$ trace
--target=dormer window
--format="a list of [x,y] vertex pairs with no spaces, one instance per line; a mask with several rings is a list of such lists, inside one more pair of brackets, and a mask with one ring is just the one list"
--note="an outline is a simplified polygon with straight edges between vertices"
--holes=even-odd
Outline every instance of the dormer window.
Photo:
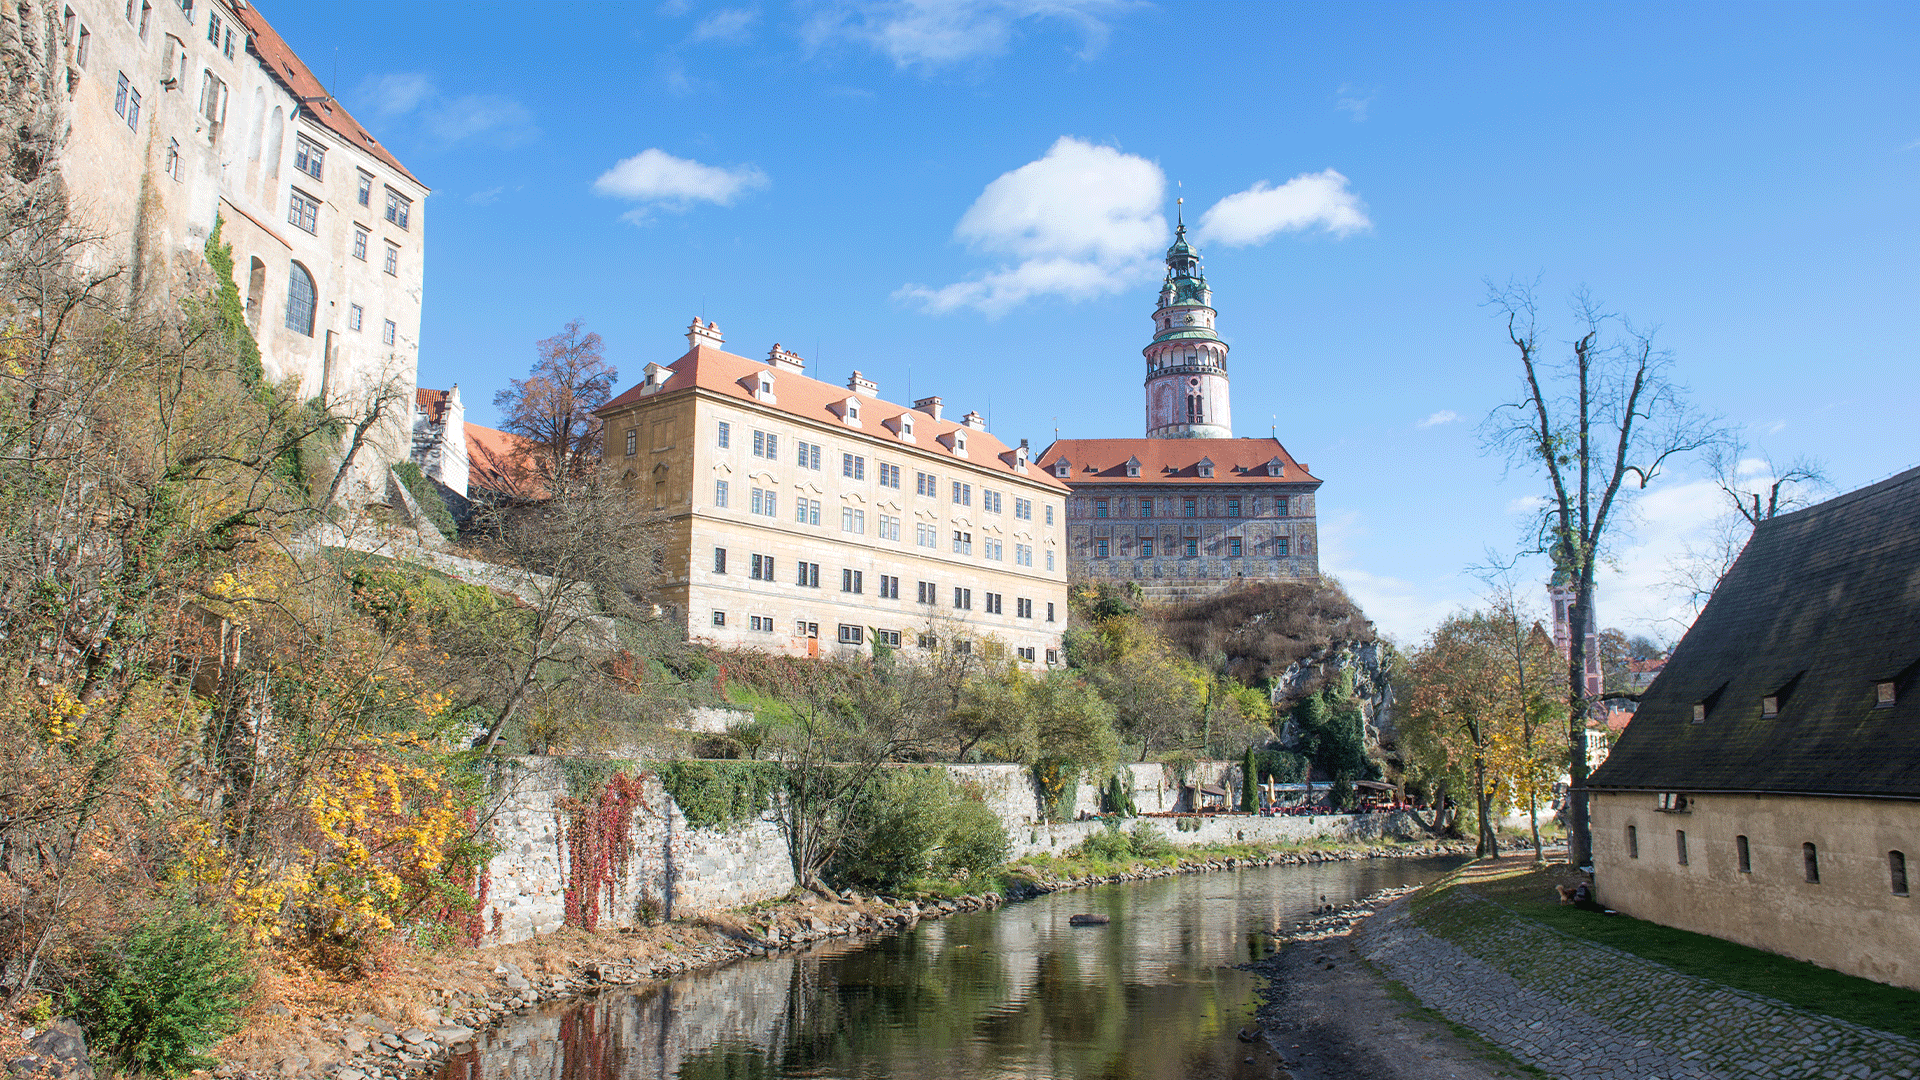
[[859,420],[859,408],[857,402],[849,401],[847,408],[847,420]]
[[1779,711],[1779,699],[1777,695],[1768,695],[1762,698],[1762,718],[1777,718]]
[[1896,702],[1896,683],[1892,681],[1881,681],[1876,684],[1876,698],[1875,703],[1876,707],[1892,707]]
[[913,436],[913,420],[909,417],[903,416],[900,421],[900,434],[904,436]]
[[1126,475],[1131,478],[1138,478],[1141,474],[1141,464],[1137,457],[1131,457],[1126,464]]
[[1062,457],[1056,461],[1054,468],[1054,474],[1060,478],[1068,478],[1071,474],[1071,467],[1070,463],[1066,458]]
[[964,433],[956,432],[954,438],[954,449],[956,453],[966,453],[966,437]]
[[1212,478],[1214,475],[1214,465],[1209,458],[1202,458],[1197,467],[1198,475],[1202,478]]
[[1278,477],[1283,475],[1284,471],[1284,465],[1277,456],[1269,460],[1266,466],[1267,474],[1271,477]]
[[1692,719],[1694,723],[1703,723],[1706,718],[1707,712],[1707,705],[1703,702],[1696,702],[1692,708]]

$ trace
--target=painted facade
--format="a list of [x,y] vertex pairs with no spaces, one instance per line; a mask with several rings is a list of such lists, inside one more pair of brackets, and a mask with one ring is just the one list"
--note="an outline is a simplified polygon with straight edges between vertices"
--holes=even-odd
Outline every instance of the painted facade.
[[664,516],[668,530],[665,598],[695,640],[802,655],[856,654],[880,643],[912,653],[925,647],[1004,648],[1026,666],[1058,664],[1060,636],[1066,624],[1065,487],[1029,461],[1026,446],[1008,447],[991,436],[977,412],[946,420],[940,398],[923,398],[912,408],[886,402],[858,371],[842,387],[808,378],[802,358],[776,345],[764,362],[724,352],[719,329],[696,320],[688,335],[690,350],[672,365],[647,364],[645,380],[600,409],[605,431],[604,460],[623,468],[632,495]]

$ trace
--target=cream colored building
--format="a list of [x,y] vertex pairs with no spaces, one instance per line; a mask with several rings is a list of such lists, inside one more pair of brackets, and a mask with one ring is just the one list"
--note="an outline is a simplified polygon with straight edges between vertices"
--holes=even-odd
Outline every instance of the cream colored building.
[[1883,982],[1920,989],[1920,908],[1915,908],[1913,859],[1920,854],[1920,568],[1920,468],[1761,525],[1642,700],[1605,761],[1588,781],[1596,889],[1602,903],[1636,917],[1744,943]]
[[688,335],[690,350],[672,365],[647,364],[644,380],[599,410],[605,425],[605,461],[624,464],[629,490],[668,516],[667,597],[695,640],[804,655],[868,652],[876,641],[911,652],[932,645],[1009,649],[1025,666],[1056,665],[1067,614],[1066,560],[1062,544],[1066,487],[1029,460],[1026,444],[1010,448],[990,435],[978,413],[947,420],[939,398],[922,399],[912,409],[888,402],[856,371],[843,387],[806,377],[803,359],[775,345],[764,362],[725,352],[718,328],[695,321]]
[[136,295],[152,303],[175,299],[205,279],[204,246],[217,218],[233,254],[235,279],[269,380],[294,380],[301,397],[321,397],[337,407],[358,411],[384,388],[392,396],[392,422],[379,429],[377,446],[385,462],[405,459],[412,427],[423,284],[425,187],[336,101],[252,5],[240,0],[71,0],[42,8],[30,0],[34,26],[47,25],[65,67],[64,140],[56,159],[76,222],[104,238],[92,256],[99,267],[126,266]]

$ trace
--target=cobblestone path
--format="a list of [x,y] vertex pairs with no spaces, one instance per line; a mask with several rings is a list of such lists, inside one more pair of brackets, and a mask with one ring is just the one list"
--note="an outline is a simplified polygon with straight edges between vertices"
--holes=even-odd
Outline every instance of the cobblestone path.
[[1515,917],[1461,886],[1441,902],[1465,907],[1448,914],[1449,924],[1464,929],[1460,945],[1436,937],[1415,926],[1403,901],[1363,925],[1352,944],[1368,959],[1445,1017],[1475,1030],[1528,1063],[1567,1080],[1745,1080],[1755,1078],[1912,1080],[1920,1069],[1920,1042],[1809,1012],[1766,997],[1730,988]]

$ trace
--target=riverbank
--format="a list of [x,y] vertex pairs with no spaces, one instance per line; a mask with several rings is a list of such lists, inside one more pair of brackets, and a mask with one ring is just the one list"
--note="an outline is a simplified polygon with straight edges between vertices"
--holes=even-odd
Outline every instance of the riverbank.
[[1920,996],[1735,945],[1626,918],[1561,907],[1552,887],[1578,879],[1564,863],[1536,869],[1528,858],[1479,861],[1410,895],[1384,896],[1314,921],[1290,934],[1277,956],[1255,968],[1274,981],[1260,1014],[1266,1034],[1297,1080],[1362,1074],[1386,1078],[1529,1076],[1580,1078],[1742,1078],[1839,1076],[1909,1080],[1920,1055]]
[[396,1080],[429,1072],[453,1049],[506,1018],[545,1002],[678,975],[836,938],[858,938],[906,928],[923,919],[988,908],[1065,889],[1191,873],[1369,859],[1471,854],[1458,843],[1392,843],[1343,848],[1329,845],[1266,848],[1244,845],[1176,850],[1169,859],[1121,864],[1055,857],[1024,861],[1008,869],[1000,887],[970,894],[900,898],[850,894],[833,898],[809,895],[689,920],[594,933],[568,928],[532,941],[480,949],[395,952],[375,976],[348,983],[316,973],[271,979],[245,1030],[220,1048],[223,1063],[213,1074],[223,1079],[331,1077],[341,1080]]

